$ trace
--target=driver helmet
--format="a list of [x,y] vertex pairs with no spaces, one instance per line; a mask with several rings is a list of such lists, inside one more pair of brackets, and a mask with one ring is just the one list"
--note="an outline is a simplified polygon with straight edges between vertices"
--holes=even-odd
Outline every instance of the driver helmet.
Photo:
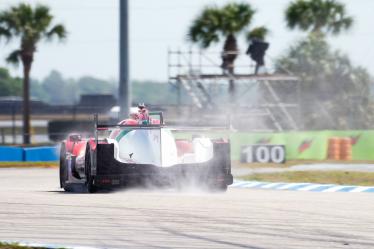
[[130,111],[129,116],[131,119],[138,120],[139,118],[139,114],[136,109],[137,108],[130,108]]

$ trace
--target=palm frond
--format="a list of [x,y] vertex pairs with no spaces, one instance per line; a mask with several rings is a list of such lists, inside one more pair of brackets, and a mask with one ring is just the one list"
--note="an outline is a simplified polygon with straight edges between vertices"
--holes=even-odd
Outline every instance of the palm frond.
[[44,5],[37,5],[34,9],[30,4],[24,3],[19,4],[19,5],[12,7],[7,10],[0,12],[0,37],[6,37],[7,39],[14,38],[21,38],[21,49],[27,49],[33,52],[39,40],[44,38],[49,40],[55,37],[61,39],[66,37],[66,31],[64,26],[60,24],[51,27],[53,17],[50,13],[49,7]]
[[331,22],[331,26],[329,28],[332,34],[336,35],[340,33],[341,33],[342,30],[346,30],[350,29],[353,24],[353,19],[351,18],[346,18],[335,22]]
[[49,40],[53,39],[55,37],[59,39],[63,39],[66,38],[67,34],[67,32],[65,28],[62,24],[57,24],[49,30],[46,34],[46,39]]
[[22,3],[17,6],[11,8],[11,12],[12,12],[15,18],[17,18],[18,25],[21,27],[26,27],[31,25],[32,23],[33,25],[33,10],[30,4],[24,3]]
[[299,0],[295,2],[292,2],[286,10],[286,19],[287,25],[290,29],[299,28],[302,30],[307,30],[310,28],[312,20],[311,20],[313,12],[313,6],[310,6],[309,1]]
[[195,19],[189,29],[187,34],[187,38],[191,41],[200,44],[204,48],[208,47],[211,43],[219,41],[220,13],[218,8],[214,7],[209,7],[204,9],[200,16]]
[[6,59],[7,62],[16,66],[18,66],[20,58],[21,50],[14,50],[14,51],[10,53]]
[[221,13],[221,28],[224,35],[234,34],[241,31],[251,23],[254,13],[255,15],[255,10],[249,4],[245,3],[229,3],[222,8]]
[[353,18],[348,16],[346,12],[345,5],[338,2],[334,0],[297,0],[290,3],[286,10],[285,15],[287,26],[291,29],[298,29],[309,32],[328,33],[337,34],[344,30],[348,30],[352,26],[353,22]]
[[12,30],[16,32],[15,33],[19,32],[20,28],[19,23],[19,21],[17,21],[17,18],[13,12],[9,11],[5,11],[0,13],[0,24],[3,28],[4,29],[8,30],[9,33],[11,29]]
[[2,38],[6,38],[4,39],[8,41],[11,39],[11,33],[8,29],[3,27],[0,24],[0,39]]
[[194,20],[187,33],[188,40],[197,43],[204,48],[208,47],[212,43],[217,42],[221,39],[226,39],[230,35],[234,35],[242,31],[251,23],[255,11],[248,3],[230,3],[220,8],[215,6],[211,6],[204,9],[200,15]]
[[51,14],[50,15],[50,10],[48,6],[42,5],[37,5],[34,10],[33,13],[33,19],[34,27],[39,31],[45,31],[50,25],[53,18]]

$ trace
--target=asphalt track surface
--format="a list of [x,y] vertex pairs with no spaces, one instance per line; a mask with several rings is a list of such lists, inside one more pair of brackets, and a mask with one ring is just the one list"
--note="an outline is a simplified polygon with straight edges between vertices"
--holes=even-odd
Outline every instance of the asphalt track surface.
[[372,193],[324,193],[243,189],[230,188],[225,194],[206,193],[192,190],[180,193],[170,190],[130,190],[118,192],[89,194],[71,194],[62,192],[58,187],[58,169],[0,169],[0,240],[7,240],[70,245],[91,246],[101,248],[311,248],[374,248],[374,199]]

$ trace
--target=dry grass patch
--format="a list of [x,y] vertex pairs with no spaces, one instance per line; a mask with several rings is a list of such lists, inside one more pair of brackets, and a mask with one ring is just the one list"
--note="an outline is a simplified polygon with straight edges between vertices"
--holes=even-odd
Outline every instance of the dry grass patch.
[[0,162],[0,168],[30,168],[34,167],[41,168],[54,168],[59,166],[59,164],[60,163],[52,161],[54,162]]
[[[35,247],[23,246],[16,243],[8,243],[0,242],[0,249],[49,249],[45,247]],[[64,248],[59,248],[62,249]]]

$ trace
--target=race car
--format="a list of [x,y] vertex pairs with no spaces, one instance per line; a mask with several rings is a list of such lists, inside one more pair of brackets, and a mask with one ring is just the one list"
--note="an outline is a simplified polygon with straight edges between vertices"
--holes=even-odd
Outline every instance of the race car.
[[233,178],[231,173],[230,144],[228,140],[222,139],[212,139],[196,135],[189,139],[176,139],[173,134],[173,129],[164,125],[162,112],[149,112],[140,121],[137,116],[126,119],[115,125],[98,125],[98,116],[94,115],[94,133],[92,137],[85,138],[80,134],[71,134],[61,143],[60,160],[60,186],[67,191],[86,191],[91,193],[101,189],[111,189],[120,187],[141,186],[170,186],[180,188],[191,185],[217,191],[226,191],[228,185],[232,184]]

